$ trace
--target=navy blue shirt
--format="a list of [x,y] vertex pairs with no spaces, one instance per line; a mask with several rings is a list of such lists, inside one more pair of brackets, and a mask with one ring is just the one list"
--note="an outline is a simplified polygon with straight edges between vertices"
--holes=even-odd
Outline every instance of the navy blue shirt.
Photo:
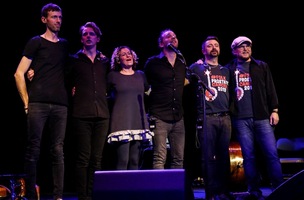
[[[225,112],[229,112],[229,80],[230,78],[229,69],[220,65],[216,66],[209,65],[205,63],[201,64],[194,63],[190,66],[190,70],[198,76],[202,82],[204,82],[207,87],[214,93],[214,95],[210,94],[206,89],[204,93],[201,91],[197,91],[198,93],[197,97],[198,102],[197,109],[198,114],[204,114],[204,107],[202,101],[205,101],[206,109],[206,114],[218,113]],[[198,82],[198,89],[200,86]]]

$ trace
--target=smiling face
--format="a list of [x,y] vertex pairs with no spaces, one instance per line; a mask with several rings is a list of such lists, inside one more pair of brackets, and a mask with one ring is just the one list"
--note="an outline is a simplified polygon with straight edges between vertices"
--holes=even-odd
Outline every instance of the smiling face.
[[49,11],[47,17],[42,16],[41,19],[41,21],[45,24],[46,24],[47,29],[48,29],[52,32],[56,33],[60,31],[61,26],[62,22],[62,15],[61,11]]
[[210,58],[214,57],[218,57],[220,53],[220,46],[218,41],[214,39],[209,39],[211,40],[207,40],[204,44],[203,49],[202,47],[202,52],[205,56],[206,57]]
[[240,45],[236,47],[232,50],[233,55],[235,55],[238,60],[241,61],[246,61],[250,60],[250,57],[252,53],[252,47],[251,43],[247,42],[245,42]]
[[176,48],[178,48],[178,40],[176,34],[171,30],[166,30],[162,32],[160,37],[159,40],[159,47],[162,48],[167,47],[169,43],[173,45]]

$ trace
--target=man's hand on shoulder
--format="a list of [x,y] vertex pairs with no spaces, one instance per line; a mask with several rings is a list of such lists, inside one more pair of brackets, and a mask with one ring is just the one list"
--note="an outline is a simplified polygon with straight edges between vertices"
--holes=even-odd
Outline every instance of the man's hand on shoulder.
[[199,64],[203,64],[204,62],[204,60],[202,58],[198,60],[194,63]]

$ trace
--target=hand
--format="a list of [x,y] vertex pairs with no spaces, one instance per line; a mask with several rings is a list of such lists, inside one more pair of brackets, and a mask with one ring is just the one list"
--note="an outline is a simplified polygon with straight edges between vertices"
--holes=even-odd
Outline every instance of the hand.
[[25,114],[28,114],[28,107],[26,107],[24,108]]
[[34,76],[34,70],[31,68],[30,68],[27,73],[26,75],[29,81],[33,81],[32,80]]
[[103,54],[101,52],[100,54],[100,58],[101,58],[103,59],[107,57]]
[[274,126],[278,124],[279,120],[279,116],[277,112],[272,112],[270,116],[270,125]]
[[204,62],[204,60],[202,58],[198,60],[197,59],[196,64],[203,64]]
[[72,92],[72,96],[74,96],[76,91],[75,85],[72,89],[71,94]]

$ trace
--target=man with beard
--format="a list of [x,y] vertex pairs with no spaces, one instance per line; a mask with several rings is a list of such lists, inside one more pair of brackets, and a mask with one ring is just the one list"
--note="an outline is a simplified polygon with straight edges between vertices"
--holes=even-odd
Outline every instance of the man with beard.
[[196,84],[197,98],[197,130],[200,153],[200,157],[202,174],[205,185],[206,195],[206,200],[217,199],[225,199],[229,200],[235,198],[229,192],[230,164],[229,147],[231,136],[231,121],[229,111],[229,92],[228,88],[229,80],[229,70],[218,63],[218,58],[220,54],[220,46],[218,38],[215,36],[209,36],[202,42],[202,52],[204,58],[194,63],[189,67],[192,75],[191,84]]

